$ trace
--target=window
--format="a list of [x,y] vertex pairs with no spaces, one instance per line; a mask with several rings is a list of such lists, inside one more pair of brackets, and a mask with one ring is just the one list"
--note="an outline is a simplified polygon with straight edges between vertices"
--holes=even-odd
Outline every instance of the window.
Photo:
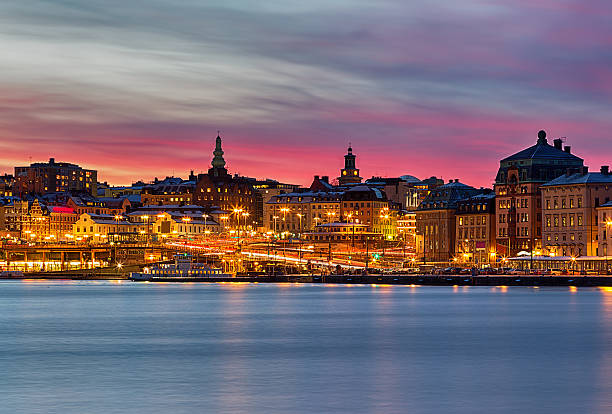
[[577,220],[577,222],[578,226],[582,226],[583,224],[583,220],[582,215],[578,215]]

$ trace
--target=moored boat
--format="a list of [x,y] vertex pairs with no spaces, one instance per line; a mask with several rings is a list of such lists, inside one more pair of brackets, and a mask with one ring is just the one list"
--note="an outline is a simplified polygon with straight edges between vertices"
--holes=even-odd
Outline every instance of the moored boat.
[[182,254],[174,256],[174,263],[166,264],[159,264],[144,268],[142,272],[134,272],[130,273],[129,279],[135,281],[188,281],[207,280],[217,278],[230,278],[233,274],[224,273],[221,269],[209,267],[208,265],[200,263],[195,263],[191,255]]

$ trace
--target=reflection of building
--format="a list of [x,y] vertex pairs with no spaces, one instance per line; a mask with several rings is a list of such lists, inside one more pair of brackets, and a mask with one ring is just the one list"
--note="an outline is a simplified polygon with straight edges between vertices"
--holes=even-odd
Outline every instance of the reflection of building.
[[490,193],[480,194],[458,201],[457,205],[455,223],[456,227],[455,229],[456,239],[455,250],[456,256],[459,261],[467,262],[479,265],[487,263],[495,263],[496,255],[495,222],[495,194],[491,191]]
[[564,174],[568,168],[580,168],[584,165],[582,159],[570,153],[570,146],[562,147],[562,139],[555,139],[553,147],[548,144],[545,131],[539,131],[536,144],[500,161],[500,166],[495,183],[495,188],[497,201],[496,216],[496,229],[498,245],[498,253],[508,255],[514,255],[520,251],[533,251],[541,249],[542,212],[540,186]]
[[229,175],[225,166],[224,153],[222,149],[220,136],[217,136],[212,165],[207,174],[199,174],[194,195],[194,204],[210,207],[215,206],[221,209],[232,213],[232,221],[237,224],[239,223],[251,223],[256,222],[261,223],[261,217],[257,217],[258,205],[258,198],[261,198],[261,194],[254,189],[249,179]]
[[597,208],[611,200],[612,196],[612,176],[609,172],[608,167],[604,165],[599,172],[587,172],[587,168],[583,167],[581,171],[570,171],[541,186],[543,210],[543,243],[545,252],[558,256],[594,256],[601,254],[598,250],[598,223]]
[[352,147],[349,146],[348,153],[344,156],[345,160],[345,165],[343,169],[341,169],[341,173],[338,179],[340,185],[351,184],[357,184],[362,182],[362,179],[359,175],[359,169],[356,168],[355,157],[352,152]]
[[38,195],[55,192],[86,192],[92,195],[96,195],[97,177],[97,172],[94,170],[86,170],[77,165],[63,162],[57,163],[51,157],[48,163],[35,163],[25,167],[15,167],[15,176],[14,193],[22,198],[25,194]]
[[452,179],[449,183],[435,188],[421,204],[416,212],[417,256],[425,261],[447,262],[453,258],[455,254],[455,215],[458,201],[477,195],[481,191]]

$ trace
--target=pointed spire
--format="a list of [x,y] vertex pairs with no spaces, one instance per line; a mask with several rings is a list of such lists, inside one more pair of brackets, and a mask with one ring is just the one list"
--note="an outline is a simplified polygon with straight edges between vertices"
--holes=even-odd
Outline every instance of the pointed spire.
[[224,168],[226,163],[223,157],[224,153],[222,149],[222,141],[218,130],[218,134],[216,138],[216,144],[215,149],[213,153],[214,157],[211,164],[213,168]]

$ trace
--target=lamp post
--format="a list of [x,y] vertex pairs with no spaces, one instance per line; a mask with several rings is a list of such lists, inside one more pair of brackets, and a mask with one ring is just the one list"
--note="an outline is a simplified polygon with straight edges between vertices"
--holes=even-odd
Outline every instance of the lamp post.
[[148,225],[148,221],[149,217],[148,215],[145,215],[141,216],[142,219],[145,223],[145,243],[149,244],[148,243],[149,236]]
[[302,239],[301,238],[302,224],[302,220],[303,214],[299,213],[295,214],[298,216],[299,220],[298,238]]
[[608,273],[608,256],[607,245],[607,241],[609,237],[609,229],[611,225],[612,227],[612,220],[610,219],[605,222],[606,227],[605,238],[605,254],[606,276]]
[[206,236],[207,228],[207,220],[209,217],[209,215],[205,213],[201,215],[204,219],[204,232]]
[[[386,238],[385,234],[384,221],[383,222],[383,227],[382,232],[383,236],[382,247],[382,255],[384,259],[385,253],[385,244]],[[380,218],[389,220],[389,215],[387,211],[387,214],[385,214],[381,213]],[[386,210],[388,210],[388,208],[383,209]]]
[[279,218],[280,217],[275,215],[273,216],[274,224],[274,236],[276,236],[277,230],[277,221]]

